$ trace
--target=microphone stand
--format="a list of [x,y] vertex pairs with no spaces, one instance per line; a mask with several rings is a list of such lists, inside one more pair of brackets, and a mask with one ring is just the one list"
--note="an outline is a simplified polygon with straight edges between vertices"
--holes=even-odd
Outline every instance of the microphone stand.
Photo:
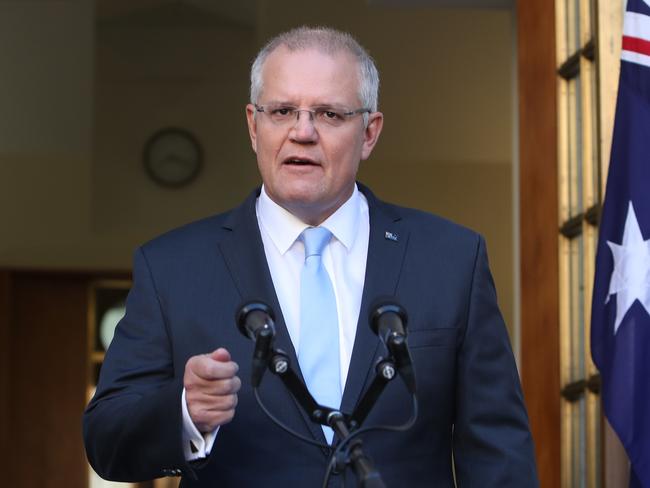
[[[272,373],[278,376],[290,393],[296,400],[312,421],[332,428],[341,442],[345,442],[363,422],[388,382],[392,380],[396,374],[395,362],[392,357],[380,360],[375,369],[376,374],[372,383],[351,415],[347,415],[335,409],[318,404],[291,367],[288,355],[279,349],[272,349],[268,366]],[[386,488],[383,480],[369,457],[364,454],[361,439],[355,438],[350,443],[349,454],[340,459],[336,459],[335,469],[342,471],[347,465],[351,465],[358,479],[360,488]]]

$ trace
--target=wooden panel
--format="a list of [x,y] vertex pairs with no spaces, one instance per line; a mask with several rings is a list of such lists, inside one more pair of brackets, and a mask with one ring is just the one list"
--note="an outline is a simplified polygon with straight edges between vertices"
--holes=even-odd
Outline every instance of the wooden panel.
[[82,276],[62,276],[34,273],[14,273],[12,283],[12,323],[11,332],[12,370],[10,380],[11,401],[9,431],[11,447],[8,457],[13,488],[29,487],[54,488],[86,486],[87,475],[81,434],[81,417],[85,402],[86,380],[86,279]]
[[603,437],[603,449],[605,454],[604,477],[603,487],[607,488],[617,488],[629,486],[629,479],[630,475],[629,462],[626,452],[619,438],[607,420],[603,417],[603,426],[604,430]]
[[626,0],[600,0],[598,6],[598,81],[600,112],[600,133],[601,183],[604,194],[605,185],[608,172],[618,87],[620,68],[621,41],[622,37],[624,4]]
[[[0,456],[3,468],[8,459],[9,441],[9,434],[8,430],[9,420],[9,407],[10,395],[6,393],[10,391],[10,383],[9,385],[11,359],[10,352],[10,280],[11,280],[9,272],[0,270],[0,393],[0,426]],[[3,478],[8,482],[8,486],[12,486],[10,477],[8,480],[3,474]],[[7,473],[7,469],[2,469],[3,473]]]
[[553,0],[518,0],[517,5],[519,113],[520,153],[521,305],[521,370],[523,387],[535,442],[539,476],[542,487],[557,488],[560,484],[560,386],[559,353],[558,292],[557,122],[556,111],[555,6]]

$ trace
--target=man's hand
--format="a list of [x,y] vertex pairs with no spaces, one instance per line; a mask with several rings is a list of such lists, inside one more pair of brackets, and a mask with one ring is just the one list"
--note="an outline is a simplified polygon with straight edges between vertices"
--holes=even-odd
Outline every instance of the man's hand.
[[241,385],[241,380],[236,375],[238,371],[238,364],[231,360],[230,352],[223,348],[219,348],[209,354],[193,356],[186,362],[184,377],[184,384],[188,411],[193,422],[199,431],[204,434],[212,431],[218,427],[231,421],[234,415],[238,399],[237,394]]

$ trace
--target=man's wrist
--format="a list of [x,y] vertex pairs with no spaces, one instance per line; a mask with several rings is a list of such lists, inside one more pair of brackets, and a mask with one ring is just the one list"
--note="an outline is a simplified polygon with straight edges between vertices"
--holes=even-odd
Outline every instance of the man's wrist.
[[210,453],[215,440],[219,427],[213,431],[205,434],[201,433],[193,422],[189,413],[186,400],[186,391],[183,387],[181,399],[183,428],[182,433],[183,452],[186,461],[193,461],[207,457]]

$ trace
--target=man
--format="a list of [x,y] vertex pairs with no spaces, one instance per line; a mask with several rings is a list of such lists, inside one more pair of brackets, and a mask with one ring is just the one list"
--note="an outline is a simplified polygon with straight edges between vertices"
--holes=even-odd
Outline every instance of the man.
[[[257,406],[249,380],[253,345],[235,329],[234,312],[245,297],[266,301],[276,313],[277,347],[287,351],[317,401],[350,414],[370,382],[383,347],[366,323],[372,301],[380,295],[395,295],[409,313],[409,341],[418,383],[419,420],[409,431],[368,433],[364,445],[388,486],[454,486],[454,474],[459,487],[537,486],[533,448],[515,364],[496,300],[482,237],[432,215],[383,203],[355,181],[359,163],[369,157],[382,130],[383,116],[377,109],[378,74],[372,60],[350,35],[327,29],[299,28],[276,37],[259,54],[251,71],[251,102],[246,108],[248,127],[263,183],[238,209],[170,232],[137,250],[134,260],[134,281],[124,318],[107,353],[96,395],[85,412],[84,429],[89,461],[101,476],[119,480],[144,480],[165,475],[183,475],[182,487],[321,486],[330,449],[304,443],[274,425]],[[259,391],[269,410],[291,429],[324,445],[333,442],[331,431],[310,422],[275,375],[266,374]],[[410,416],[409,393],[397,379],[388,385],[363,425],[399,424]],[[319,251],[309,250],[315,233],[322,242]],[[321,288],[314,299],[308,286],[315,280]],[[341,476],[334,475],[330,486],[341,486]]]

